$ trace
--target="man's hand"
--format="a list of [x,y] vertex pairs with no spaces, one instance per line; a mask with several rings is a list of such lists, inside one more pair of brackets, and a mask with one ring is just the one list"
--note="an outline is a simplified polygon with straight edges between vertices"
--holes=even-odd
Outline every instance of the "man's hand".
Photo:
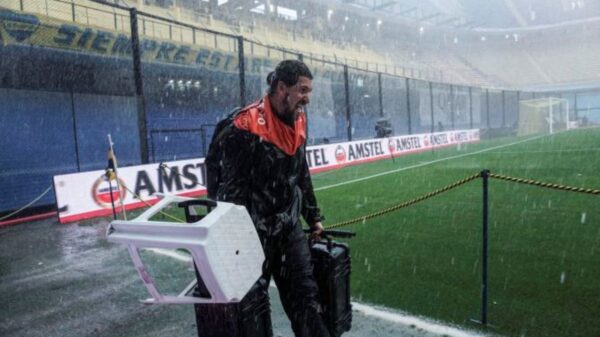
[[321,222],[317,222],[312,226],[311,231],[312,229],[311,235],[311,239],[319,239],[324,229],[324,228]]

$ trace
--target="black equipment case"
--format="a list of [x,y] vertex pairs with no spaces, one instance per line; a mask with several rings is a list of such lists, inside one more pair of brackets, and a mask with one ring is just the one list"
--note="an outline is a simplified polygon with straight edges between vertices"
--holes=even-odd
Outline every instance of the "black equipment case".
[[[199,337],[273,337],[268,294],[263,293],[262,289],[266,289],[265,285],[261,287],[255,284],[242,300],[238,303],[217,304],[213,303],[207,304],[194,304],[197,329]],[[208,214],[217,203],[211,200],[195,199],[178,203],[185,210],[186,222],[191,223],[201,220],[205,215],[198,215],[192,209],[196,206],[205,206]],[[196,268],[197,286],[193,292],[194,296],[209,298],[210,296]]]
[[319,288],[320,300],[323,311],[323,319],[332,337],[339,337],[345,332],[350,330],[352,319],[352,311],[350,299],[350,283],[351,261],[349,247],[345,244],[332,241],[331,236],[338,237],[352,237],[356,233],[344,231],[327,230],[322,233],[322,237],[326,240],[309,240],[311,253],[311,258],[314,270],[313,272]]

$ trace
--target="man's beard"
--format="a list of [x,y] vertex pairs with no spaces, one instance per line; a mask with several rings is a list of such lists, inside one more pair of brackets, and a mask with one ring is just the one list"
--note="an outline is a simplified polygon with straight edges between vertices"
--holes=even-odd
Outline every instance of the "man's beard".
[[286,95],[285,99],[284,100],[284,110],[281,116],[280,116],[282,120],[286,123],[290,125],[294,125],[293,124],[298,117],[300,113],[302,106],[301,102],[298,102],[295,106],[291,107],[289,100],[289,95]]

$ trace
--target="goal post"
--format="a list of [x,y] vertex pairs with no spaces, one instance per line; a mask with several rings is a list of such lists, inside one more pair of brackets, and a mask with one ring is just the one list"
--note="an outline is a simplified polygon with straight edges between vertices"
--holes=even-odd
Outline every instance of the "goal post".
[[536,99],[522,100],[519,103],[519,115],[517,135],[542,134],[550,134],[569,129],[569,105],[567,99],[555,97],[537,98]]

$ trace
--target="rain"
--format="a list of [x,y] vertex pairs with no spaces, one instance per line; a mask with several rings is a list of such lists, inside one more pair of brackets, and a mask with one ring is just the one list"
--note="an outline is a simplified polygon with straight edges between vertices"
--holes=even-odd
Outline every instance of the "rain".
[[[591,301],[599,291],[600,266],[595,254],[600,248],[600,179],[598,175],[600,134],[600,2],[590,0],[65,0],[0,0],[0,189],[0,324],[0,336],[202,336],[193,305],[144,305],[148,274],[162,293],[175,296],[197,276],[190,249],[143,248],[139,253],[146,270],[135,269],[128,247],[109,241],[112,221],[134,219],[169,194],[206,199],[208,179],[206,160],[218,123],[269,94],[268,76],[282,60],[301,60],[311,71],[310,103],[302,110],[307,123],[301,146],[325,228],[352,231],[357,236],[332,239],[350,249],[349,299],[353,306],[351,328],[341,336],[490,336],[567,337],[600,336],[600,308]],[[273,281],[269,289],[273,336],[294,336]],[[187,214],[175,202],[148,221],[182,226]],[[272,168],[265,160],[266,171],[246,174],[291,174],[297,167]],[[274,180],[255,193],[285,189]],[[278,146],[262,135],[261,146]]]

